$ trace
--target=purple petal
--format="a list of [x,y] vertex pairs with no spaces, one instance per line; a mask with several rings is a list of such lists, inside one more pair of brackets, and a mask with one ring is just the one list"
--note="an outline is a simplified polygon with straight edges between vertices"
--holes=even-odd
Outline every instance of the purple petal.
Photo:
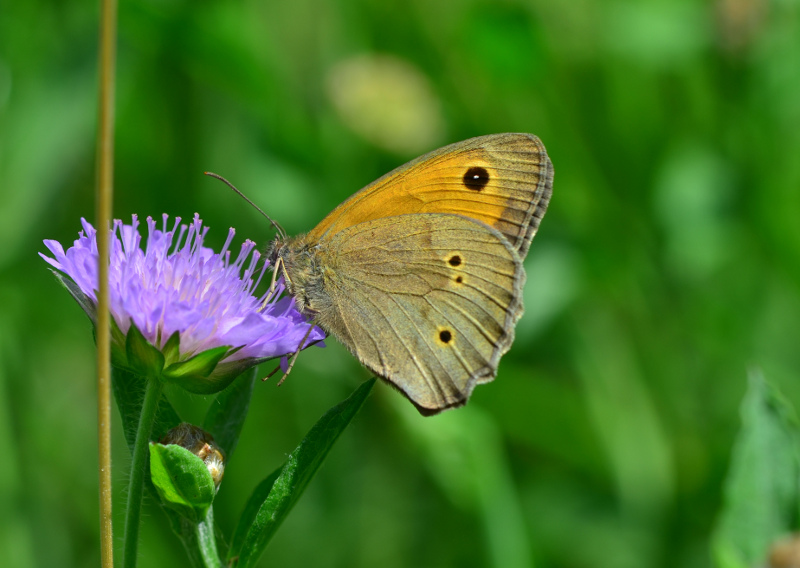
[[[258,298],[254,293],[263,276],[265,266],[257,266],[261,257],[252,241],[245,241],[236,256],[229,251],[235,232],[231,229],[220,254],[202,244],[208,230],[196,214],[190,223],[179,225],[179,217],[170,228],[168,216],[163,215],[160,229],[151,217],[146,220],[147,238],[141,239],[138,217],[134,216],[128,226],[116,220],[111,231],[109,276],[111,312],[120,329],[126,334],[132,322],[152,344],[162,347],[172,333],[179,331],[182,360],[204,350],[225,345],[242,348],[228,357],[231,361],[250,358],[259,359],[292,354],[308,332],[309,324],[297,310],[291,298],[276,299],[284,289],[281,282],[272,300],[261,310],[264,296]],[[97,263],[96,231],[88,221],[81,219],[83,230],[73,245],[65,251],[59,242],[48,240],[43,242],[53,257],[40,253],[45,261],[71,278],[91,301],[96,301]],[[324,332],[315,327],[305,340],[305,345],[324,339]]]

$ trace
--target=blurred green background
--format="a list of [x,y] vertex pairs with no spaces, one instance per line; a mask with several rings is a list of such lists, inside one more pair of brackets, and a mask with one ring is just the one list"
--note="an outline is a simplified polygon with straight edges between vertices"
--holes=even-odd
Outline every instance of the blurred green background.
[[[518,131],[540,135],[555,165],[554,197],[527,259],[526,313],[494,384],[477,388],[468,407],[425,420],[398,394],[380,385],[333,452],[261,562],[263,566],[372,567],[697,567],[710,565],[709,540],[718,510],[749,366],[758,366],[796,405],[800,403],[800,5],[797,0],[625,0],[523,1],[341,0],[244,1],[122,0],[119,12],[115,217],[199,214],[211,228],[209,243],[220,246],[229,226],[264,246],[272,234],[266,221],[203,170],[222,173],[294,234],[308,230],[349,194],[406,160],[450,142],[487,133]],[[0,545],[6,566],[97,566],[98,550],[94,348],[89,321],[36,255],[46,237],[69,243],[76,237],[81,216],[93,218],[97,10],[94,2],[0,2],[0,448]],[[217,523],[229,534],[252,487],[282,462],[317,418],[369,376],[334,339],[327,348],[306,351],[285,385],[258,384],[246,427],[215,504]],[[142,567],[182,566],[187,558],[152,502],[145,509],[141,551]],[[115,410],[115,518],[120,519],[129,456]],[[172,394],[187,418],[199,421],[208,400]]]

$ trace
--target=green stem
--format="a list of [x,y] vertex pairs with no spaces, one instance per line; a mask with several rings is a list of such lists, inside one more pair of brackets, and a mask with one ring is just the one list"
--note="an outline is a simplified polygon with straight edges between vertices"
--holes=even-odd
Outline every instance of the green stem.
[[195,524],[195,536],[198,548],[202,557],[204,567],[209,568],[222,568],[223,565],[217,550],[214,532],[213,506],[208,511],[206,518],[199,523]]
[[178,522],[180,526],[179,531],[176,531],[180,538],[189,557],[191,566],[195,568],[224,568],[225,564],[220,558],[216,544],[212,506],[208,511],[206,518],[201,523],[196,523],[185,518],[180,518]]
[[138,537],[145,476],[149,454],[149,439],[157,413],[159,402],[163,388],[163,383],[160,378],[148,378],[134,445],[128,492],[124,540],[123,568],[135,568],[137,561],[137,553]]

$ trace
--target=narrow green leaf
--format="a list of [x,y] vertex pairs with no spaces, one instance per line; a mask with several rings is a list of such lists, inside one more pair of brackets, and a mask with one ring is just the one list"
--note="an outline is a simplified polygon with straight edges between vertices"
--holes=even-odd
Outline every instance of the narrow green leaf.
[[163,354],[156,347],[149,343],[135,325],[131,323],[126,339],[126,353],[129,366],[133,372],[147,377],[156,378],[160,376],[164,368],[165,359]]
[[176,511],[184,517],[196,523],[204,519],[216,493],[214,481],[202,459],[183,447],[174,444],[166,445],[150,443],[150,467],[151,479],[164,505]]
[[759,371],[752,371],[749,377],[749,386],[741,408],[742,427],[734,446],[725,488],[724,504],[713,539],[714,557],[718,568],[749,568],[764,563],[770,543],[794,528],[793,521],[798,511],[798,482],[800,471],[798,456],[799,432],[793,409],[764,379]]
[[238,556],[247,537],[250,530],[254,525],[257,517],[264,503],[272,490],[274,484],[278,477],[284,469],[284,464],[276,469],[257,485],[250,497],[240,518],[231,540],[229,559]]
[[219,394],[209,408],[203,423],[203,429],[208,432],[214,437],[215,441],[225,452],[227,459],[231,457],[236,447],[247,414],[256,376],[256,368],[252,367],[237,378],[224,390]]
[[[249,501],[237,527],[229,554],[229,559],[238,556],[240,568],[254,565],[281,524],[304,491],[333,445],[364,403],[376,380],[372,379],[360,385],[349,398],[331,409],[317,422],[297,448],[293,451],[272,483],[274,472],[260,484]],[[265,498],[266,487],[271,487]]]

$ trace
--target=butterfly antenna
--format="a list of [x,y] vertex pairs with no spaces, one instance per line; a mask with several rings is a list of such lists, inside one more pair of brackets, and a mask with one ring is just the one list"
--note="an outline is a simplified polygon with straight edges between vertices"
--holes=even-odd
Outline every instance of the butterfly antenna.
[[213,172],[206,171],[204,174],[217,179],[223,182],[232,190],[254,208],[271,223],[278,233],[281,238],[283,239],[287,238],[287,233],[279,224],[270,217],[250,199],[225,178]]

